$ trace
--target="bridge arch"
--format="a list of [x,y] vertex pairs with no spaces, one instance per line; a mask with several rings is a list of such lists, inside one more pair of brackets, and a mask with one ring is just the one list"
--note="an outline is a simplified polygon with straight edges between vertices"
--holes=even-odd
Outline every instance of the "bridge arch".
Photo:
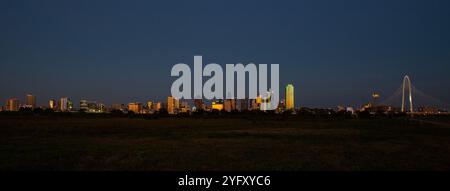
[[[404,79],[403,77],[402,92],[402,105],[401,110],[402,112],[406,112],[405,108],[406,104],[405,101],[409,102],[409,112],[412,113],[413,113],[413,103],[412,90],[411,81],[408,75],[405,75]],[[408,89],[408,95],[407,99],[409,100],[405,100],[405,91],[407,87]]]

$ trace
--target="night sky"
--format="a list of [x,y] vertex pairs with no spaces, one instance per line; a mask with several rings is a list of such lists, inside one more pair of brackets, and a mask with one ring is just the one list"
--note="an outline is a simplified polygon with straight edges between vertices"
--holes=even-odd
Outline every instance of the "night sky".
[[4,105],[7,98],[16,97],[24,101],[26,93],[36,94],[39,104],[44,105],[51,98],[69,97],[77,103],[81,98],[108,104],[150,100],[163,101],[170,93],[170,87],[175,78],[170,77],[170,69],[177,63],[193,64],[193,55],[203,55],[204,64],[214,62],[222,65],[231,63],[280,64],[281,87],[293,82],[296,92],[296,106],[321,107],[334,107],[338,105],[348,105],[357,106],[369,100],[372,92],[377,91],[384,97],[390,96],[400,85],[405,74],[410,75],[414,86],[430,95],[449,103],[450,97],[450,0],[399,1],[391,0],[353,1],[319,0],[297,1],[211,1],[161,1],[69,0],[1,0],[0,5],[0,105]]

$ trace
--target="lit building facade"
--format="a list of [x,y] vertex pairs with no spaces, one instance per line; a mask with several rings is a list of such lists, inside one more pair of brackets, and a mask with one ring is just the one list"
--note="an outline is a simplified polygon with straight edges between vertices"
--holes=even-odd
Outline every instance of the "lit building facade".
[[167,99],[167,110],[169,114],[175,114],[175,105],[174,101],[175,101],[174,97],[170,96]]
[[94,101],[95,102],[90,102],[86,100],[80,100],[80,110],[85,111],[83,112],[94,113],[99,113],[106,112],[106,108],[104,104],[102,103],[98,103]]
[[154,109],[153,107],[154,111],[160,111],[162,108],[162,103],[160,102],[158,102],[154,104]]
[[153,107],[153,102],[151,101],[147,101],[147,107],[148,109],[152,109]]
[[36,96],[32,95],[33,94],[30,94],[26,95],[26,105],[27,107],[36,108]]
[[131,111],[137,114],[141,113],[142,111],[142,104],[137,102],[133,103],[129,103],[128,106],[128,111]]
[[19,111],[20,107],[20,103],[19,99],[13,98],[11,100],[10,98],[7,102],[6,107],[6,111]]
[[224,107],[223,101],[213,101],[211,107],[212,110],[216,110],[221,111],[225,108]]
[[55,108],[56,110],[57,105],[55,100],[54,99],[50,99],[49,102],[49,108],[54,110]]
[[80,110],[87,111],[89,110],[89,105],[87,101],[88,100],[80,100]]
[[59,105],[59,110],[63,112],[68,111],[69,111],[69,106],[68,108],[69,103],[69,99],[66,97],[62,97],[64,98],[61,98],[58,105]]
[[189,110],[191,110],[188,102],[184,101],[182,103],[181,101],[180,108],[180,112],[182,113],[186,113],[191,111]]
[[111,110],[118,110],[122,111],[126,110],[126,108],[124,104],[116,103],[111,105]]
[[285,89],[285,103],[286,111],[293,111],[295,110],[294,99],[294,86],[292,84],[288,84]]
[[176,113],[180,108],[180,100],[176,98],[174,98],[174,107]]

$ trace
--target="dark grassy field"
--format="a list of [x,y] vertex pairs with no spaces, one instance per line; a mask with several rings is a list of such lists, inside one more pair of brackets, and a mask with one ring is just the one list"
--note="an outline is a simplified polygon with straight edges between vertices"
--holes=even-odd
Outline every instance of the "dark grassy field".
[[158,171],[187,170],[272,170],[289,171],[312,170],[450,170],[450,129],[447,119],[430,122],[408,119],[374,119],[360,120],[350,119],[330,120],[258,117],[252,118],[168,118],[152,119],[109,117],[5,116],[0,116],[0,170],[154,170]]

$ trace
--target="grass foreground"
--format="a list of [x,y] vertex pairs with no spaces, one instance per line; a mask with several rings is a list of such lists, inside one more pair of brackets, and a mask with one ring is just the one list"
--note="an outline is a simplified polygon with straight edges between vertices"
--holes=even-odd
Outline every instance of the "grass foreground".
[[66,117],[44,116],[0,116],[0,170],[126,170],[173,171],[202,170],[273,171],[330,170],[358,171],[363,170],[450,170],[450,120],[438,120],[434,121],[399,118],[395,119],[310,119],[257,117],[253,118],[166,118],[152,119],[117,117]]

